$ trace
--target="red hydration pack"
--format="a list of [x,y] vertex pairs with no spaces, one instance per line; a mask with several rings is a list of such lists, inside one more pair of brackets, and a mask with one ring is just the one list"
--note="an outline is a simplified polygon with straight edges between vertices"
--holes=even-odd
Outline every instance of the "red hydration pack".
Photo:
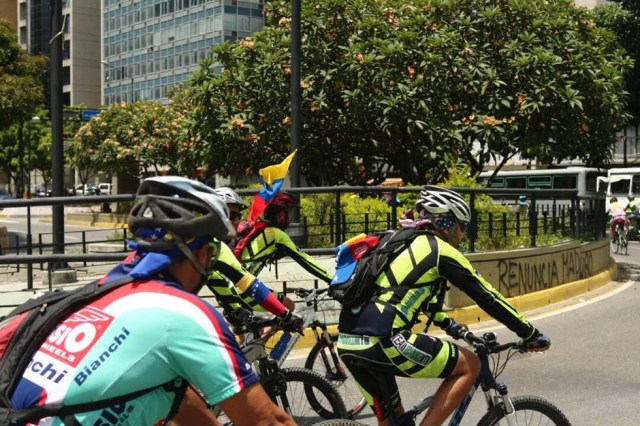
[[233,245],[233,252],[236,258],[242,263],[241,255],[243,250],[250,241],[258,234],[267,227],[268,223],[264,221],[253,221],[251,222],[243,222],[238,226],[237,233],[237,237]]

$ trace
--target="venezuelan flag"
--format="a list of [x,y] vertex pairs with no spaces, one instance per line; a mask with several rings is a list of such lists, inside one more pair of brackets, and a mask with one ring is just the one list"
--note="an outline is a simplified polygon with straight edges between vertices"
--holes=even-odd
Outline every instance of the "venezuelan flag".
[[251,206],[248,218],[249,222],[257,220],[269,203],[279,191],[288,172],[290,164],[297,151],[296,150],[286,157],[282,163],[266,167],[259,170],[259,174],[260,180],[263,186],[259,193],[255,195]]

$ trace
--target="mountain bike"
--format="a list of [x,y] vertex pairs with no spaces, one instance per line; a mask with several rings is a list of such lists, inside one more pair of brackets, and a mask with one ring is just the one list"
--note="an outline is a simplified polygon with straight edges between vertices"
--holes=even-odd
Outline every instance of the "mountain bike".
[[[310,351],[304,365],[306,369],[315,371],[328,380],[338,389],[347,408],[347,417],[352,418],[366,407],[366,400],[362,395],[357,384],[338,356],[336,344],[338,339],[338,333],[329,333],[326,324],[317,318],[319,296],[327,292],[329,288],[321,289],[309,289],[293,287],[288,287],[286,292],[292,292],[305,301],[305,307],[297,312],[305,318],[305,328],[310,328],[314,335],[316,342]],[[296,332],[288,342],[286,347],[279,354],[276,346],[270,355],[281,364],[292,349],[300,336]]]
[[[448,426],[460,426],[463,417],[478,387],[482,388],[488,406],[487,411],[477,424],[481,426],[510,425],[508,426],[541,425],[570,426],[570,422],[562,412],[552,403],[544,399],[534,396],[525,396],[509,397],[507,385],[495,381],[515,354],[524,352],[520,342],[512,342],[504,344],[499,344],[493,332],[484,333],[483,337],[479,337],[470,332],[465,332],[461,337],[473,347],[481,362],[481,367],[479,375],[467,396],[452,415]],[[398,417],[389,412],[393,426],[402,426],[415,425],[417,416],[431,406],[434,396],[429,396]],[[358,423],[337,421],[321,423],[325,425],[346,426],[356,425]],[[386,406],[390,407],[390,395],[384,395]],[[378,376],[378,380],[384,383],[383,375]],[[499,353],[507,351],[506,356],[502,358]],[[361,365],[370,368],[369,364],[361,363]]]
[[[267,353],[261,334],[263,329],[280,325],[280,318],[270,318],[264,319],[252,316],[245,321],[247,331],[242,349],[247,360],[252,364],[260,377],[260,381],[266,392],[274,402],[286,411],[299,426],[311,425],[326,419],[341,418],[346,418],[347,412],[341,397],[336,388],[326,379],[316,372],[303,368],[281,368],[279,360],[271,358]],[[225,426],[231,424],[222,416],[219,407],[214,407],[213,412]]]
[[624,218],[614,218],[614,234],[610,238],[612,251],[617,254],[628,254],[628,243],[629,239],[628,234],[628,224],[626,223]]

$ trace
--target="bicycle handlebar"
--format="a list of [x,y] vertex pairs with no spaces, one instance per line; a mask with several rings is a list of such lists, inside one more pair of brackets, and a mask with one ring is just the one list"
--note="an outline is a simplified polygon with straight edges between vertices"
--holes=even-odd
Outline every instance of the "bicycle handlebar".
[[318,296],[328,292],[328,288],[322,289],[318,289],[316,288],[310,289],[298,287],[288,287],[287,290],[292,292],[298,296],[306,301],[315,299]]
[[526,351],[524,342],[521,338],[517,341],[500,344],[497,341],[496,334],[492,332],[484,333],[482,337],[477,336],[470,331],[466,331],[456,337],[464,340],[475,347],[476,353],[495,354],[510,349],[514,348],[522,352]]

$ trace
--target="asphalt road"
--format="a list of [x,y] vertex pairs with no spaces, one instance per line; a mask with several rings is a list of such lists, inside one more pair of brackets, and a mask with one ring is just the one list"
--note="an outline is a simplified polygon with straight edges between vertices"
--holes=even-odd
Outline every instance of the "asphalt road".
[[[535,325],[552,339],[552,348],[544,354],[532,354],[511,360],[498,380],[508,384],[510,395],[535,395],[551,401],[565,413],[573,425],[584,426],[635,426],[640,424],[640,415],[637,409],[640,402],[640,344],[638,329],[640,322],[640,243],[633,241],[628,256],[613,255],[623,270],[620,280],[596,292],[547,308],[526,315]],[[440,380],[399,379],[400,390],[406,407],[414,404],[436,390]],[[486,409],[482,392],[477,392],[463,420],[462,425],[476,425]],[[494,322],[471,327],[474,332],[489,330],[497,332],[499,341],[505,342],[517,338],[510,331]],[[378,424],[367,407],[357,420],[368,425]],[[298,365],[302,360],[292,360],[290,365]]]
[[[80,226],[65,224],[65,244],[73,246],[81,247],[82,243],[99,242],[107,241],[110,236],[114,235],[114,229],[106,229],[94,227]],[[26,245],[26,237],[28,230],[27,221],[26,217],[0,217],[0,227],[6,227],[9,235],[9,251],[15,253],[16,242],[22,246]],[[33,244],[36,245],[40,240],[45,245],[50,245],[52,241],[52,225],[49,216],[48,221],[40,221],[41,217],[32,217],[31,231]]]

